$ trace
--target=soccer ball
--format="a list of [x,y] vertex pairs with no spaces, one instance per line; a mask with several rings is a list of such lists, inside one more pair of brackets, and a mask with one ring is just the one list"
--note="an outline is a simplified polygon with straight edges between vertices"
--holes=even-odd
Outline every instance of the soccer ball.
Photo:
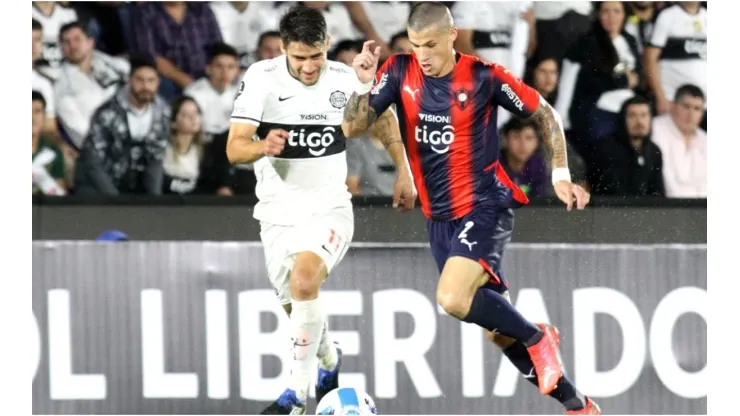
[[326,394],[318,405],[316,412],[317,415],[337,415],[341,416],[350,415],[377,415],[377,409],[372,398],[365,392],[349,387],[341,387]]

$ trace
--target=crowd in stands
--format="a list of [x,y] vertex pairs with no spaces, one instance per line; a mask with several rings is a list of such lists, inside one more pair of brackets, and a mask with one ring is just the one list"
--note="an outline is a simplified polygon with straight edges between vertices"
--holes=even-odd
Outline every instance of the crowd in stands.
[[[253,194],[256,181],[250,165],[230,165],[225,153],[230,114],[242,74],[252,63],[281,55],[278,19],[294,2],[32,2],[33,190],[34,195],[205,194],[225,196]],[[706,2],[465,2],[447,2],[459,31],[455,49],[504,66],[540,92],[561,114],[566,129],[572,178],[598,195],[707,198],[707,31]],[[367,38],[381,46],[381,59],[413,49],[405,32],[406,18],[413,2],[304,2],[324,13],[333,45],[328,58],[350,64]],[[549,158],[533,122],[514,118],[502,110],[499,115],[501,162],[513,181],[532,198],[551,197]],[[348,188],[354,196],[391,196],[396,170],[381,144],[369,137],[347,142]]]

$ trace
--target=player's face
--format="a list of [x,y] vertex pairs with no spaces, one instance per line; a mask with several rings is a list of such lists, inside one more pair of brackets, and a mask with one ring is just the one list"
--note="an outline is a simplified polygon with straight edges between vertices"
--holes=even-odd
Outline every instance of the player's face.
[[675,102],[672,109],[673,119],[680,131],[687,133],[694,133],[699,126],[703,117],[704,109],[704,100],[700,98],[685,95]]
[[32,33],[32,56],[33,62],[41,58],[42,53],[43,41],[42,31],[38,30],[34,30]]
[[326,55],[330,44],[327,36],[327,41],[322,44],[310,45],[298,42],[290,42],[287,47],[283,45],[283,50],[287,57],[289,69],[292,76],[296,78],[305,85],[313,85],[318,81],[320,74],[326,63]]
[[535,69],[533,80],[534,86],[541,94],[551,94],[556,88],[558,80],[558,71],[557,62],[552,59],[548,59],[541,62]]
[[393,43],[392,48],[392,53],[407,53],[412,52],[413,48],[411,43],[408,38],[404,37],[400,37]]
[[428,76],[434,77],[445,75],[441,73],[454,58],[453,49],[453,45],[457,35],[457,28],[444,29],[440,30],[435,26],[431,26],[418,32],[408,29],[408,36],[414,53],[421,66],[423,73]]
[[621,31],[625,17],[624,8],[622,2],[602,2],[599,11],[599,19],[602,26],[607,33],[615,34]]
[[202,122],[199,108],[193,101],[186,101],[181,105],[175,120],[175,130],[180,134],[189,135],[198,133],[201,129]]
[[45,111],[44,106],[42,102],[37,100],[32,102],[32,133],[34,137],[40,134],[44,124],[45,118]]
[[238,61],[235,57],[227,55],[218,55],[206,68],[206,73],[214,86],[219,89],[222,90],[234,82],[238,75],[239,71]]
[[629,137],[645,137],[649,135],[651,126],[651,118],[650,107],[646,104],[631,104],[626,111],[626,129]]
[[264,39],[257,52],[257,56],[259,60],[271,59],[277,57],[281,55],[281,42],[280,38],[275,36],[271,36]]
[[510,157],[513,157],[516,161],[523,162],[527,161],[533,155],[537,148],[538,144],[538,139],[535,130],[530,127],[527,127],[522,130],[509,132],[507,136],[507,146]]
[[159,77],[156,71],[152,68],[147,67],[143,67],[136,70],[132,75],[130,79],[130,85],[131,93],[136,101],[142,104],[152,102],[157,92],[159,85]]
[[65,33],[61,40],[61,47],[64,58],[70,62],[77,63],[87,58],[92,52],[94,48],[94,40],[77,28],[72,28]]

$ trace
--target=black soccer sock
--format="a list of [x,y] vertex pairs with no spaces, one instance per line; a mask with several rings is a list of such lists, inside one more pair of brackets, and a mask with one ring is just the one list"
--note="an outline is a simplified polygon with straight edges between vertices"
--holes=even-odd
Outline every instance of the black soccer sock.
[[469,313],[462,321],[476,324],[490,331],[504,335],[521,341],[526,345],[530,346],[536,344],[543,337],[543,332],[535,325],[527,321],[513,306],[509,301],[498,293],[490,289],[484,288],[480,288],[476,292],[473,298]]
[[[570,380],[563,374],[558,383],[555,389],[550,392],[549,395],[560,402],[564,406],[566,410],[578,410],[583,409],[586,403],[586,399],[584,395],[578,391]],[[516,341],[511,345],[502,351],[506,355],[512,363],[525,377],[529,382],[538,387],[538,382],[535,370],[529,354],[523,343]]]

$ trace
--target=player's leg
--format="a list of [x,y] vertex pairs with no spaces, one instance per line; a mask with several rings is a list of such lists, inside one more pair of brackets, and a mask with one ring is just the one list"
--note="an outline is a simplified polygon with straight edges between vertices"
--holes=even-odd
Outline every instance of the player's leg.
[[489,258],[495,245],[504,243],[510,240],[513,227],[513,214],[511,210],[488,208],[474,211],[463,219],[450,242],[450,251],[439,281],[437,293],[437,302],[451,315],[466,322],[474,323],[496,334],[500,334],[521,341],[526,348],[534,364],[541,393],[548,394],[555,388],[562,373],[555,345],[550,334],[528,321],[499,293],[485,286],[489,281],[500,282],[499,277],[490,269]]
[[[327,379],[327,376],[322,377],[323,373],[333,373],[338,371],[341,350],[337,344],[333,341],[328,325],[328,319],[325,318],[317,355],[319,362],[319,379]],[[288,316],[290,316],[292,310],[291,303],[287,303],[282,305]],[[320,397],[324,397],[317,392],[316,397],[320,402]],[[292,347],[292,339],[291,341],[291,349]]]

